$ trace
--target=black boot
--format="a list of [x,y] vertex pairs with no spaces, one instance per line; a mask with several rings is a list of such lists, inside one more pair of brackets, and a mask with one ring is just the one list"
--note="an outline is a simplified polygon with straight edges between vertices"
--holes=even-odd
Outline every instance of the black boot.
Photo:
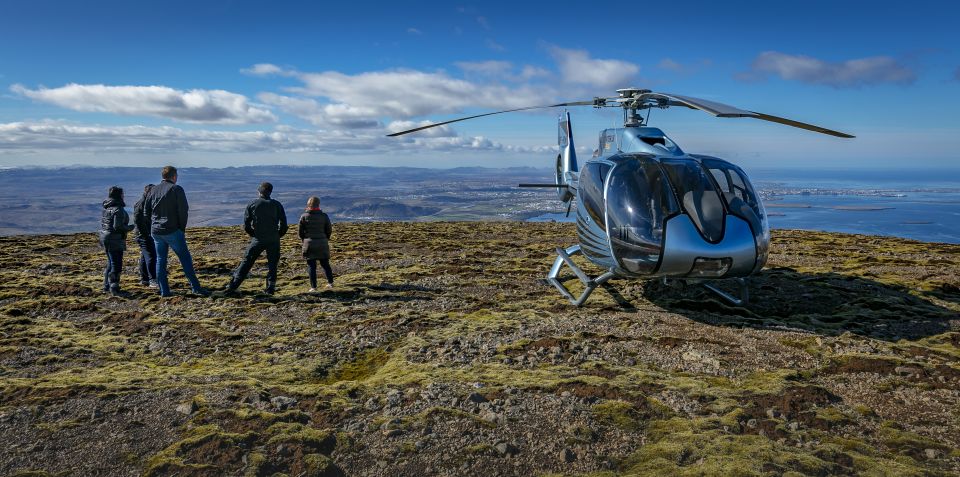
[[274,295],[276,290],[276,285],[275,281],[269,280],[267,280],[266,283],[265,293],[269,295]]
[[238,289],[241,283],[234,276],[231,280],[227,287],[224,291],[224,294],[229,295],[239,295]]

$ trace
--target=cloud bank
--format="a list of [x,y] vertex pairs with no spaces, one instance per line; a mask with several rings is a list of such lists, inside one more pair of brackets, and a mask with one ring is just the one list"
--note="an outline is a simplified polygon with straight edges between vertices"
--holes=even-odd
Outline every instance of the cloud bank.
[[774,75],[786,80],[798,81],[810,84],[820,84],[840,88],[858,87],[867,85],[887,83],[900,84],[909,84],[916,80],[916,74],[910,69],[888,56],[880,56],[856,59],[839,62],[829,62],[808,56],[794,55],[773,51],[767,51],[759,54],[752,64],[751,70],[738,77],[743,80],[755,80]]
[[245,96],[222,90],[195,90],[184,91],[162,86],[129,86],[83,85],[72,83],[62,87],[30,89],[18,84],[10,88],[15,93],[39,101],[78,111],[89,112],[101,112],[132,116],[152,116],[197,123],[242,124],[275,122],[278,118],[267,109],[251,105]]
[[[31,152],[46,150],[116,153],[134,152],[167,154],[184,151],[218,153],[259,152],[274,153],[307,152],[330,154],[389,154],[398,152],[408,152],[505,151],[517,153],[538,153],[555,149],[550,147],[520,147],[507,145],[482,137],[459,137],[448,128],[439,127],[438,131],[421,137],[386,138],[379,129],[374,133],[360,133],[298,129],[281,126],[272,131],[238,131],[182,129],[174,127],[120,126],[89,125],[47,120],[49,121],[0,123],[0,154]],[[402,130],[408,123],[400,122],[389,125],[389,130]]]

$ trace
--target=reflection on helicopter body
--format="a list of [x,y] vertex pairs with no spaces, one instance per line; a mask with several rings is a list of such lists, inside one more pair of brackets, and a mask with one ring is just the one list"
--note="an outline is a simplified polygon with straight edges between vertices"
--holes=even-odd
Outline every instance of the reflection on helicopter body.
[[726,278],[747,276],[761,268],[765,264],[769,242],[769,229],[762,205],[743,171],[731,163],[712,157],[681,154],[674,156],[660,156],[644,153],[621,153],[588,161],[580,172],[578,184],[577,228],[581,250],[590,260],[621,275],[699,278]]

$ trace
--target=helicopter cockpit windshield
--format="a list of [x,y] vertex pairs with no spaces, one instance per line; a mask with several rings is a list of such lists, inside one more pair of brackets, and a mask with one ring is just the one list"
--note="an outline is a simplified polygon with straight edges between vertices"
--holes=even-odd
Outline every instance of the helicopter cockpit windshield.
[[660,168],[652,158],[634,155],[634,159],[621,162],[614,167],[610,174],[606,188],[607,222],[613,253],[621,267],[628,272],[637,273],[650,273],[655,269],[660,257],[665,218],[679,211],[677,203],[664,179]]

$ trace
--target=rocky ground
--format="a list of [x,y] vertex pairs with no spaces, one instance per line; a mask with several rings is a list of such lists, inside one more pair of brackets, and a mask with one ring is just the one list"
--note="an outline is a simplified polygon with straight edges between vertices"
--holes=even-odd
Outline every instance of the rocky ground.
[[[336,224],[334,242],[335,289],[310,295],[294,236],[285,240],[278,295],[262,296],[263,263],[243,286],[243,296],[203,298],[189,295],[174,259],[171,267],[176,296],[165,300],[134,283],[135,253],[127,252],[124,280],[132,296],[117,299],[100,293],[103,259],[92,235],[0,237],[0,475],[546,475],[831,475],[950,475],[960,472],[960,246],[877,237],[776,230],[768,267],[751,281],[752,304],[744,308],[729,307],[697,287],[620,280],[595,293],[583,308],[573,308],[542,280],[553,259],[552,249],[574,243],[571,224],[498,223]],[[243,252],[245,238],[236,227],[191,229],[188,234],[202,283],[222,288]]]

